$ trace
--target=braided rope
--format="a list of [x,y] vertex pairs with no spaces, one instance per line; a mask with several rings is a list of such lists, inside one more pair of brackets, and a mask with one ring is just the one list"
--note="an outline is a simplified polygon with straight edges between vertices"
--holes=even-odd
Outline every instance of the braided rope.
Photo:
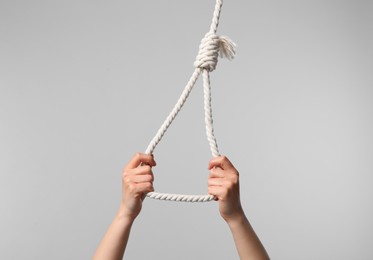
[[[217,0],[215,6],[210,30],[201,41],[198,54],[194,63],[195,69],[176,104],[149,144],[145,152],[147,154],[152,154],[155,148],[160,141],[186,101],[195,84],[201,73],[203,78],[205,121],[207,138],[213,157],[220,156],[216,139],[214,135],[213,124],[211,101],[211,90],[209,72],[213,71],[216,67],[218,60],[219,52],[221,57],[225,57],[229,59],[234,58],[235,52],[235,45],[228,37],[216,35],[223,0]],[[175,201],[192,202],[204,202],[211,201],[216,198],[212,195],[189,195],[173,194],[153,192],[148,192],[146,196],[154,199]]]

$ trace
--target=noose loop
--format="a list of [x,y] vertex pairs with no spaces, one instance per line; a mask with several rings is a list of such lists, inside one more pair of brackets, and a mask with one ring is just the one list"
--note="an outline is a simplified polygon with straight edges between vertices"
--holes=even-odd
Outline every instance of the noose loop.
[[[210,29],[201,41],[198,54],[194,63],[195,69],[190,79],[184,89],[176,104],[149,144],[145,152],[147,154],[152,154],[154,150],[175,118],[187,99],[197,80],[201,73],[203,78],[205,119],[206,131],[207,137],[213,157],[216,157],[220,155],[219,153],[216,139],[214,135],[213,124],[211,101],[211,90],[209,73],[215,69],[218,61],[218,56],[225,57],[229,59],[233,59],[235,55],[235,45],[228,37],[216,35],[223,0],[217,0],[216,2]],[[214,195],[191,195],[173,194],[153,192],[149,192],[146,196],[154,199],[175,201],[196,202],[204,202],[214,200]]]

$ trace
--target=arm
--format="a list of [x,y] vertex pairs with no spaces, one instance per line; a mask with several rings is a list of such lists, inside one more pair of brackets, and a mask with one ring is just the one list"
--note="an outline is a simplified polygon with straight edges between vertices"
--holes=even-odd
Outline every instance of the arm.
[[152,155],[148,155],[137,153],[126,166],[122,175],[122,198],[120,207],[114,219],[99,245],[93,257],[93,260],[113,260],[122,259],[127,243],[132,225],[135,219],[141,211],[143,201],[147,192],[154,191],[153,186],[153,176],[151,168],[156,165]]
[[245,215],[240,202],[239,183],[239,174],[227,157],[221,156],[212,159],[209,164],[210,175],[208,181],[208,192],[216,197],[219,202],[219,210],[221,215],[228,225],[232,233],[239,256],[241,260],[265,260],[270,258],[267,253]]

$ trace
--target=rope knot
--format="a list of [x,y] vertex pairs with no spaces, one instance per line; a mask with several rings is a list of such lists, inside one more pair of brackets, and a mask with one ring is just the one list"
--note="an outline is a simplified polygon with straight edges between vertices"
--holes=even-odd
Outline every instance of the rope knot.
[[235,47],[236,47],[235,43],[231,41],[228,37],[224,36],[219,36],[212,32],[208,32],[201,41],[198,54],[194,63],[194,66],[197,68],[207,69],[209,72],[213,71],[216,67],[218,60],[219,52],[221,57],[225,57],[230,60],[234,58],[235,54]]

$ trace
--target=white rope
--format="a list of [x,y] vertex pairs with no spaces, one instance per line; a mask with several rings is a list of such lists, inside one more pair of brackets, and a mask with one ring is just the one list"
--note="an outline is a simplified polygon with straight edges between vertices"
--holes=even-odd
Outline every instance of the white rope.
[[[219,52],[221,57],[225,57],[229,59],[233,59],[235,55],[235,45],[228,37],[216,35],[223,0],[217,0],[215,6],[213,17],[209,32],[204,37],[201,41],[198,54],[194,63],[195,69],[176,104],[148,146],[145,152],[147,154],[152,154],[155,148],[162,138],[170,125],[175,118],[187,99],[197,80],[201,73],[203,78],[205,119],[206,131],[207,137],[213,157],[216,157],[220,155],[219,153],[216,139],[214,135],[213,124],[211,101],[211,90],[209,72],[213,71],[216,67],[218,60]],[[175,201],[194,202],[204,202],[213,200],[216,198],[211,195],[189,195],[173,194],[153,192],[149,192],[146,196],[154,199]]]

